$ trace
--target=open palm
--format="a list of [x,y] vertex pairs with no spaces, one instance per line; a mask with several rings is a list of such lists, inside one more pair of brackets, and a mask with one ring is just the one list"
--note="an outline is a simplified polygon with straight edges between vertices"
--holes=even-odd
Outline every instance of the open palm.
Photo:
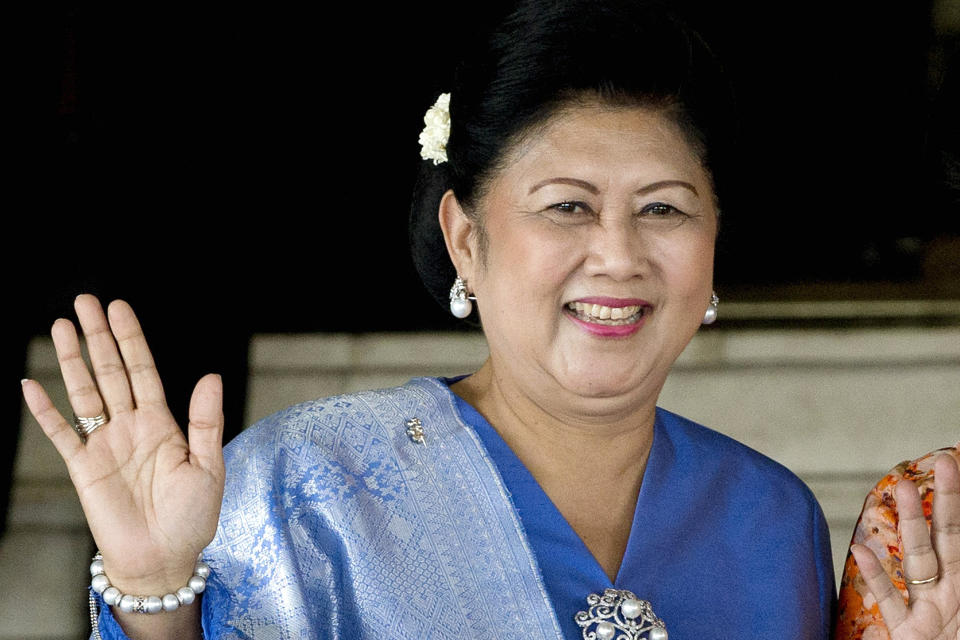
[[[907,604],[886,574],[873,551],[862,545],[855,545],[851,548],[866,584],[875,597],[892,640],[960,640],[960,470],[951,456],[941,455],[936,458],[932,526],[929,532],[916,486],[908,480],[897,483],[896,491],[903,556],[903,570],[908,584],[909,600]],[[910,584],[911,580],[925,584]]]
[[135,314],[127,303],[117,299],[108,306],[109,323],[97,298],[87,293],[76,298],[75,307],[86,341],[94,373],[92,377],[81,355],[78,336],[71,321],[58,318],[51,331],[69,399],[76,416],[93,417],[106,410],[108,422],[91,433],[85,443],[57,410],[40,384],[29,379],[22,385],[27,406],[64,459],[111,582],[125,592],[164,593],[183,585],[192,573],[197,554],[212,540],[218,519],[224,481],[221,439],[223,428],[221,380],[218,375],[205,375],[196,385],[189,407],[188,443],[168,409],[157,370]]

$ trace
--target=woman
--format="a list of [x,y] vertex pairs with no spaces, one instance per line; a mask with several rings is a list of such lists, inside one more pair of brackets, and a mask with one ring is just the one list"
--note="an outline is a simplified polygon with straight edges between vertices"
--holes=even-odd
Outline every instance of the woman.
[[[222,388],[215,374],[199,380],[191,402],[188,445],[168,413],[151,355],[130,306],[115,300],[104,314],[97,299],[83,294],[75,302],[95,373],[84,367],[72,323],[57,319],[52,332],[83,443],[33,380],[23,383],[27,404],[68,464],[102,557],[92,567],[103,637],[180,638],[206,638],[666,638],[826,638],[835,601],[828,538],[821,510],[807,488],[785,468],[730,439],[655,406],[669,369],[700,324],[716,317],[712,272],[721,161],[725,152],[722,79],[709,51],[691,31],[660,9],[620,2],[523,2],[483,49],[465,62],[449,98],[437,102],[422,139],[425,160],[412,214],[413,248],[428,287],[464,317],[475,302],[490,348],[489,360],[475,374],[458,379],[420,378],[396,388],[306,402],[269,416],[220,450]],[[931,623],[919,610],[904,629]],[[926,638],[955,639],[941,625]],[[957,508],[946,513],[947,525],[960,521]]]

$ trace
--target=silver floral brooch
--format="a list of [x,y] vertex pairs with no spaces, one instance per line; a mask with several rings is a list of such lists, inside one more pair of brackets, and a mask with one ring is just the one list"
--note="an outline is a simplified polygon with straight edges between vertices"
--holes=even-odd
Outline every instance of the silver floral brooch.
[[668,634],[663,622],[655,615],[649,601],[638,599],[635,594],[626,590],[606,589],[602,595],[590,594],[586,599],[590,609],[576,613],[575,620],[582,629],[582,637],[586,640],[667,640]]

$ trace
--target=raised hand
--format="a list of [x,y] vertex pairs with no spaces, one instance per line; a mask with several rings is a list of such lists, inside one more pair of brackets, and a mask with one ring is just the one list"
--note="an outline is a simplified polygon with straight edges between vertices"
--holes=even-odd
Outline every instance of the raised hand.
[[892,640],[960,640],[960,470],[951,455],[939,455],[935,462],[935,478],[931,532],[928,528],[916,486],[907,479],[897,483],[896,491],[903,556],[903,566],[909,594],[909,604],[905,604],[901,595],[884,571],[874,552],[864,545],[854,545],[851,549],[865,581],[875,598]]
[[214,538],[224,485],[222,446],[223,421],[221,379],[213,373],[201,378],[194,389],[189,408],[188,443],[166,405],[160,378],[138,321],[129,304],[117,299],[108,306],[109,323],[96,296],[85,294],[76,298],[75,309],[84,334],[94,373],[92,377],[81,356],[79,340],[72,322],[61,318],[53,324],[52,335],[70,403],[76,415],[90,418],[105,411],[109,421],[92,432],[84,442],[54,406],[39,382],[24,380],[23,393],[28,407],[66,463],[111,583],[126,594],[163,595],[183,586],[192,574],[197,554]]

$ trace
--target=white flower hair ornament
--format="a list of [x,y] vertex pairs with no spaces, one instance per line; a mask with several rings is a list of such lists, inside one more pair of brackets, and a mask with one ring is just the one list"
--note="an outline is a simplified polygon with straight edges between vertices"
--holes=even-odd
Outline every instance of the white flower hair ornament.
[[442,93],[431,108],[427,110],[424,118],[425,126],[419,137],[419,142],[421,146],[421,157],[425,160],[432,160],[435,165],[447,161],[446,147],[450,132],[449,93]]

